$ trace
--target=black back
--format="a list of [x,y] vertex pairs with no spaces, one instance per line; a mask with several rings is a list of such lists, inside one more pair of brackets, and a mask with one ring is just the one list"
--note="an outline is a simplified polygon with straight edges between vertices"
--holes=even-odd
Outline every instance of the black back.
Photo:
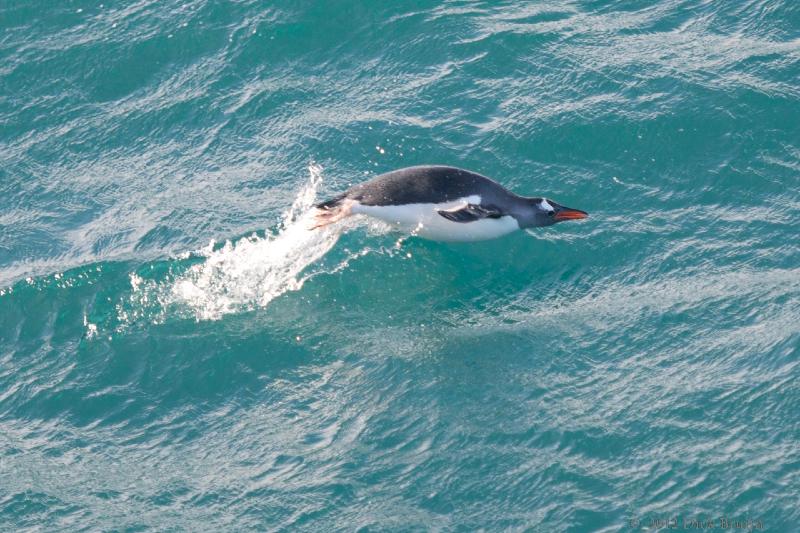
[[380,175],[369,181],[352,187],[343,195],[366,205],[401,205],[419,203],[443,203],[474,194],[480,195],[483,203],[512,205],[521,198],[492,180],[479,174],[458,168],[445,166],[417,166],[397,170]]

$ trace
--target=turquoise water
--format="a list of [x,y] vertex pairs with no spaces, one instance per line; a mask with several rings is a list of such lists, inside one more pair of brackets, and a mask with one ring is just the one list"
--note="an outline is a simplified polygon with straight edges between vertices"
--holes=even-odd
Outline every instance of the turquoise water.
[[[1,0],[0,5],[0,525],[2,530],[240,531],[263,530],[623,531],[714,522],[797,532],[800,516],[800,6],[793,1],[389,2],[38,2]],[[423,163],[450,164],[486,174],[521,194],[546,196],[591,213],[591,218],[482,243],[444,244],[399,235],[363,221],[311,235],[302,227],[309,206],[380,172]]]

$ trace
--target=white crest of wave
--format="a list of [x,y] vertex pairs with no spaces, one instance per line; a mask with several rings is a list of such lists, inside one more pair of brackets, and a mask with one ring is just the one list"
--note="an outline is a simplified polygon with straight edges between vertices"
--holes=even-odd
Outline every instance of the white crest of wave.
[[229,241],[221,248],[212,252],[210,245],[204,262],[195,265],[175,280],[171,290],[173,299],[188,306],[198,319],[217,319],[225,314],[246,309],[265,306],[276,297],[290,290],[298,290],[309,276],[302,276],[305,269],[319,259],[335,245],[340,233],[338,227],[325,227],[310,231],[313,214],[312,208],[322,177],[322,167],[313,163],[309,167],[310,180],[299,193],[291,207],[287,212],[277,233],[260,237],[255,235],[233,242]]

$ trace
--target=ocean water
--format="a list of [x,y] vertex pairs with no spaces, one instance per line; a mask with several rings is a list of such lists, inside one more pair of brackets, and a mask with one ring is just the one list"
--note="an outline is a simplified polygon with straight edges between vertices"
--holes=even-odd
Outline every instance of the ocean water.
[[[798,531],[800,522],[800,3],[792,0],[279,2],[191,0],[68,2],[0,0],[0,529],[42,531],[422,531],[637,531],[650,528]],[[426,162],[464,167],[492,177],[520,194],[545,196],[592,213],[589,219],[479,243],[448,245],[393,233],[380,224],[357,219],[313,234],[305,229],[309,206],[378,173]]]

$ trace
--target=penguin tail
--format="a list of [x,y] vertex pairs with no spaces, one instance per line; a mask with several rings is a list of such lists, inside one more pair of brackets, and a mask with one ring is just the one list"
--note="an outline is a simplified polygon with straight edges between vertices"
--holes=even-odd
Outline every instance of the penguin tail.
[[325,210],[329,210],[334,208],[338,206],[345,200],[346,196],[345,194],[341,194],[333,198],[320,203],[315,204],[314,208]]
[[345,193],[332,199],[319,203],[314,206],[314,212],[313,219],[308,229],[313,230],[336,222],[347,217],[351,214],[352,205],[352,201],[346,198]]

